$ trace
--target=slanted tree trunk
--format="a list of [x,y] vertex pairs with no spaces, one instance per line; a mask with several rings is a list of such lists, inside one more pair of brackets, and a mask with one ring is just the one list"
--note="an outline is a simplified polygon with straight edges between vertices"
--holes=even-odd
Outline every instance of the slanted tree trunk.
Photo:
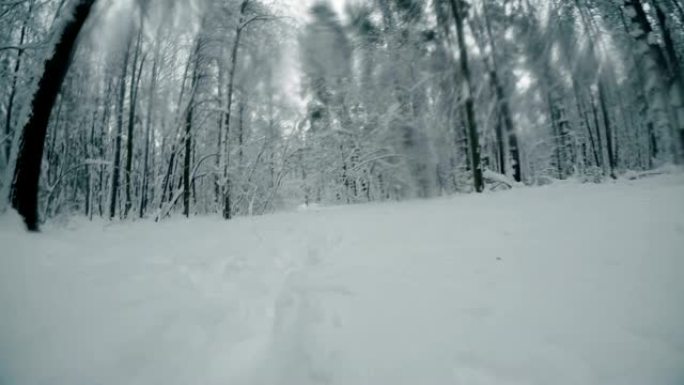
[[464,25],[465,14],[462,9],[462,4],[461,0],[450,0],[452,10],[456,25],[458,45],[459,45],[459,60],[462,74],[465,84],[463,88],[463,96],[465,104],[468,139],[470,160],[473,176],[473,185],[476,192],[480,192],[484,191],[483,171],[482,170],[479,137],[474,107],[473,93],[474,89],[472,83],[468,59],[467,48],[465,44]]
[[31,103],[31,114],[26,124],[23,128],[20,148],[17,159],[14,175],[14,182],[11,197],[12,205],[23,218],[29,231],[39,231],[38,204],[38,191],[42,160],[49,118],[67,72],[71,63],[71,59],[76,46],[77,39],[85,23],[96,0],[78,0],[75,5],[71,18],[65,23],[51,57],[46,61],[44,70],[38,82],[38,87]]

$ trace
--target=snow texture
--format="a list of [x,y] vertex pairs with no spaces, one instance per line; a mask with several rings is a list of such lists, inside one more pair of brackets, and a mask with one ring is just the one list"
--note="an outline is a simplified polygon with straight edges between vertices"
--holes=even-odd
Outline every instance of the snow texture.
[[543,187],[404,203],[325,208],[224,222],[217,219],[174,220],[158,223],[74,222],[48,226],[41,235],[23,233],[19,219],[9,214],[0,219],[0,385],[220,384],[247,385],[367,384],[558,385],[679,385],[684,381],[684,175],[666,175],[600,185],[565,183]]

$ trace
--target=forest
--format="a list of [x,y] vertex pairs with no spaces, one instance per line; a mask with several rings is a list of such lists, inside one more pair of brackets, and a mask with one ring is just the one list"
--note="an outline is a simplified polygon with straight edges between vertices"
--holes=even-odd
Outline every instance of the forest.
[[684,7],[681,0],[376,0],[361,1],[181,0],[0,0],[0,166],[2,211],[13,206],[32,230],[51,218],[79,216],[122,220],[144,218],[158,221],[171,216],[217,215],[223,218],[258,215],[298,206],[344,204],[422,198],[551,183],[555,180],[609,181],[627,173],[682,163],[684,143]]

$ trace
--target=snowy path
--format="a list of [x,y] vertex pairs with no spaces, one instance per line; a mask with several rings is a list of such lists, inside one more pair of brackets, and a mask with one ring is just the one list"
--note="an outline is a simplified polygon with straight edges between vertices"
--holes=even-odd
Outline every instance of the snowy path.
[[118,225],[80,223],[66,228],[50,228],[38,236],[20,233],[12,219],[0,217],[0,385],[107,384],[383,385],[387,384],[540,385],[680,385],[684,379],[684,175],[605,185],[561,185],[478,196],[462,196],[430,201],[323,209],[223,222],[211,219]]

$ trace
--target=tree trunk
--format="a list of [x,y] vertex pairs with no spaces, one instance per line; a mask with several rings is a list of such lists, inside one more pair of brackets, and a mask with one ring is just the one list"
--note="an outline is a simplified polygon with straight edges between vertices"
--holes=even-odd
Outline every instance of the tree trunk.
[[[226,146],[223,150],[229,153],[228,146],[229,142],[230,126],[232,103],[234,88],[234,81],[240,41],[244,25],[243,26],[247,6],[250,0],[243,0],[240,9],[240,16],[236,30],[236,34],[231,53],[231,61],[229,73],[228,86],[226,98],[227,98],[227,104],[224,122],[225,130],[225,138]],[[226,154],[226,163],[224,166],[223,174],[224,178],[223,183],[223,219],[229,219],[232,217],[231,209],[230,188],[231,185],[228,179],[228,173],[229,161]]]
[[125,188],[126,198],[123,216],[127,217],[132,206],[131,190],[132,190],[131,181],[133,158],[134,133],[136,113],[137,99],[139,82],[142,73],[144,62],[143,58],[138,69],[138,62],[140,53],[142,38],[142,25],[139,29],[133,58],[131,80],[129,94],[129,116],[127,128],[126,162],[125,169]]
[[[99,138],[99,159],[104,161],[105,157],[106,129],[110,121],[111,107],[110,99],[113,89],[113,80],[111,77],[107,83],[107,87],[105,99],[105,107],[100,127]],[[105,168],[103,165],[99,165],[98,170],[98,209],[100,217],[105,217],[105,202],[104,204],[105,196],[105,177],[104,179],[105,172]]]
[[199,64],[200,59],[199,56],[202,42],[198,38],[194,52],[194,56],[192,59],[193,67],[193,71],[191,80],[190,97],[187,108],[185,118],[184,147],[183,180],[183,214],[189,218],[190,211],[191,177],[190,172],[192,156],[192,129],[195,97],[198,78]]
[[614,153],[613,141],[612,126],[606,103],[605,89],[604,88],[603,81],[599,78],[598,87],[598,95],[601,111],[603,116],[605,132],[606,132],[606,144],[608,156],[608,162],[610,174],[611,178],[616,179],[616,175],[615,171],[616,165],[616,159]]
[[190,173],[191,161],[192,137],[193,106],[189,106],[186,116],[184,139],[184,152],[183,175],[183,215],[189,218],[190,210],[190,192],[191,177]]
[[111,190],[110,201],[109,218],[114,219],[116,212],[118,193],[120,182],[121,160],[121,152],[123,129],[124,109],[126,89],[126,77],[127,77],[130,48],[128,44],[125,49],[122,71],[119,86],[119,93],[117,117],[117,128],[115,140],[114,158],[112,174]]
[[51,111],[70,65],[78,36],[86,21],[96,0],[81,0],[76,3],[71,19],[65,24],[51,57],[46,61],[43,73],[38,83],[38,88],[31,103],[31,116],[22,131],[22,140],[15,169],[12,196],[12,205],[23,218],[27,227],[31,231],[39,231],[38,204],[38,187],[47,128]]
[[139,217],[143,218],[146,210],[148,199],[149,173],[149,163],[150,143],[151,139],[150,137],[152,122],[152,115],[154,114],[154,110],[156,99],[156,90],[159,55],[159,48],[157,47],[153,63],[150,85],[148,91],[148,99],[149,97],[145,128],[145,137],[143,163],[143,171],[140,198]]
[[473,88],[468,60],[468,56],[464,33],[463,22],[465,16],[461,8],[462,6],[460,0],[450,0],[452,10],[456,25],[459,48],[459,60],[461,68],[461,73],[465,82],[463,89],[466,113],[466,120],[468,137],[470,161],[473,174],[473,185],[476,192],[484,192],[484,187],[483,174],[481,162],[479,136],[474,107],[473,92]]
[[[522,182],[522,178],[519,143],[515,125],[512,118],[508,98],[505,94],[504,88],[499,78],[499,69],[496,46],[491,29],[486,3],[483,3],[483,13],[485,21],[487,34],[491,46],[492,68],[491,75],[497,99],[499,112],[505,126],[506,132],[508,149],[510,152],[512,162],[511,166],[514,180],[518,182]],[[501,162],[502,174],[507,174],[507,155],[505,152]],[[505,147],[505,143],[501,143],[501,147]]]
[[[216,210],[218,212],[222,206],[222,186],[224,182],[222,172],[224,168],[225,159],[224,152],[224,112],[219,112],[217,122],[217,136],[218,134],[216,149],[217,154],[215,166],[216,167],[216,171],[214,175],[214,190]],[[217,97],[217,110],[220,111],[224,104],[223,87],[224,87],[225,73],[224,66],[219,65],[218,72]]]
[[598,112],[595,99],[593,94],[591,94],[591,101],[592,111],[594,122],[596,129],[596,138],[599,155],[600,163],[599,167],[603,170],[603,174],[605,175],[604,158],[604,152],[601,134],[600,124],[599,121]]

